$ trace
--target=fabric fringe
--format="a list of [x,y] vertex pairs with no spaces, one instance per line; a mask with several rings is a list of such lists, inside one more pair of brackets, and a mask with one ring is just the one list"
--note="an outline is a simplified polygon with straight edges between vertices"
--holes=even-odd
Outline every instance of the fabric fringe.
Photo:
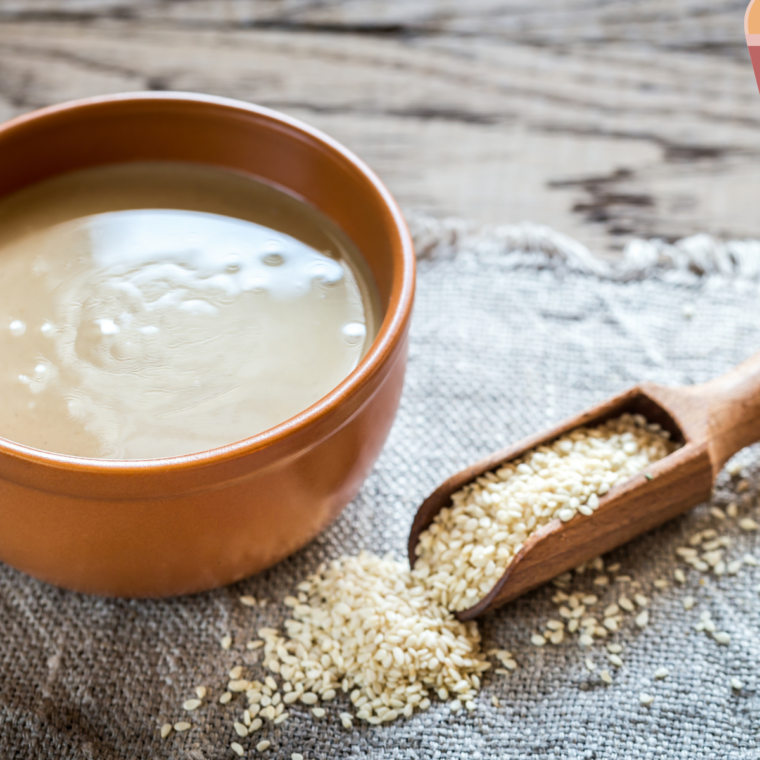
[[707,234],[698,234],[669,243],[661,239],[634,239],[627,244],[620,262],[609,262],[599,257],[578,241],[547,226],[526,222],[514,225],[476,225],[454,217],[441,219],[422,213],[413,211],[405,213],[419,259],[450,257],[463,250],[469,250],[477,256],[497,256],[505,268],[529,267],[567,270],[613,280],[636,280],[655,277],[682,284],[696,284],[706,279],[754,283],[760,281],[760,240],[737,240],[721,241]]

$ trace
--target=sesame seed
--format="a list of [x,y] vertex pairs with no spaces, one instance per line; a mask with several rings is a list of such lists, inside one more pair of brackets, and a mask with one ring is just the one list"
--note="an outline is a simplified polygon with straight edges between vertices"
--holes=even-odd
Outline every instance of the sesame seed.
[[291,756],[291,760],[304,760],[304,756],[302,754],[298,753],[292,753]]
[[719,520],[726,520],[726,514],[719,508],[714,506],[710,508],[710,512],[712,516]]
[[247,650],[255,650],[260,648],[266,645],[264,641],[257,640],[255,641],[249,641],[246,645]]
[[244,748],[240,744],[236,742],[232,742],[230,746],[233,752],[242,758],[244,755]]
[[686,577],[684,571],[680,568],[676,568],[673,573],[675,581],[683,585],[686,581]]
[[191,699],[184,702],[182,706],[184,710],[189,711],[193,711],[199,707],[200,707],[202,703],[200,699]]
[[609,653],[608,658],[611,663],[617,667],[623,667],[623,660],[618,656],[620,655]]
[[632,601],[625,596],[619,598],[617,603],[619,607],[628,612],[634,612],[635,607]]
[[207,691],[206,687],[201,685],[202,686],[198,686],[194,689],[196,694],[199,699],[203,699],[206,697]]
[[654,697],[648,693],[642,692],[639,697],[640,704],[644,706],[648,706],[652,704],[654,700]]
[[259,752],[263,752],[270,748],[271,744],[270,740],[263,740],[256,745],[256,750]]
[[644,610],[635,617],[635,625],[641,629],[645,628],[648,624],[649,620],[649,612],[646,610]]
[[733,690],[740,690],[744,688],[744,683],[740,679],[736,677],[732,677],[730,680],[730,684]]
[[545,645],[546,639],[542,635],[538,634],[532,634],[530,639],[530,643],[537,647],[541,647]]
[[757,530],[759,526],[757,522],[750,517],[745,517],[740,519],[738,523],[740,528],[745,531],[753,531]]
[[684,610],[691,610],[695,606],[696,602],[693,596],[686,596],[682,599],[682,603]]
[[274,725],[279,725],[281,724],[287,720],[289,716],[289,712],[283,712],[275,718],[273,722]]
[[323,708],[319,707],[314,707],[311,711],[313,715],[317,718],[322,718],[325,716],[326,712],[327,711]]
[[176,732],[180,733],[188,730],[191,728],[191,724],[187,722],[181,721],[176,723],[175,723],[173,727]]
[[614,643],[608,643],[606,647],[609,653],[613,654],[617,654],[621,653],[623,648],[620,644]]
[[596,669],[596,665],[590,658],[586,658],[585,662],[585,666],[589,671],[593,671]]
[[227,692],[222,693],[218,701],[222,704],[226,704],[230,701],[232,697],[231,693],[227,691]]
[[654,579],[653,584],[657,589],[662,590],[668,587],[668,582],[664,579]]
[[498,708],[500,707],[500,702],[499,698],[495,695],[492,695],[491,700],[493,707]]
[[638,593],[634,595],[634,600],[638,606],[643,607],[648,606],[649,601],[647,597],[642,594]]
[[727,505],[726,509],[726,513],[729,518],[735,519],[738,515],[738,506],[736,502],[732,502]]
[[728,645],[731,639],[730,635],[726,632],[716,632],[713,637],[716,642],[722,645]]
[[664,679],[669,675],[669,670],[665,667],[661,667],[654,671],[654,678],[659,680]]
[[233,726],[238,736],[242,737],[246,737],[248,734],[248,728],[243,724],[238,722],[234,722]]
[[172,730],[172,726],[170,723],[166,723],[161,726],[160,732],[161,738],[166,738]]
[[230,670],[228,674],[230,679],[235,680],[240,680],[243,670],[242,666],[236,666]]
[[229,635],[225,635],[220,641],[220,645],[222,649],[226,650],[230,649],[232,642],[232,637]]
[[342,724],[345,729],[349,730],[353,727],[352,716],[348,713],[343,712],[339,716]]
[[256,605],[256,599],[252,596],[245,595],[247,596],[241,596],[239,600],[241,604],[245,606],[252,607]]
[[600,677],[603,682],[610,684],[613,682],[612,676],[608,670],[605,669],[600,671]]

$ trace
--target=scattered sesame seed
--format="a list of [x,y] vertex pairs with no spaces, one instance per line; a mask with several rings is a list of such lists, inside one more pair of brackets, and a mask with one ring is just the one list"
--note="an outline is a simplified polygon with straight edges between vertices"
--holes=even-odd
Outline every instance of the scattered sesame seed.
[[648,610],[644,610],[635,617],[635,624],[641,629],[645,628],[648,624],[649,620],[649,614]]
[[654,673],[654,678],[659,680],[664,679],[669,675],[669,671],[667,667],[659,667]]
[[165,739],[169,734],[172,730],[172,726],[170,723],[166,723],[161,726],[160,732],[161,738]]
[[232,642],[232,637],[229,635],[225,635],[220,641],[220,645],[222,649],[226,650],[230,649]]
[[236,721],[233,725],[236,732],[240,737],[245,737],[249,734],[248,728],[243,724]]
[[291,760],[304,760],[304,756],[302,754],[298,753],[292,753],[291,756]]
[[617,654],[621,653],[623,648],[620,644],[614,643],[608,643],[606,647],[608,651],[612,654]]
[[668,582],[664,579],[654,579],[653,584],[657,589],[662,590],[668,587]]
[[648,706],[652,704],[654,700],[654,697],[648,693],[642,692],[639,697],[640,704],[644,706]]
[[686,581],[686,577],[684,571],[680,568],[676,568],[673,573],[675,581],[683,585]]
[[317,718],[322,718],[326,715],[326,710],[323,708],[318,707],[314,707],[311,711],[313,715]]
[[726,566],[726,571],[728,575],[737,575],[742,566],[743,562],[742,560],[737,560],[729,562]]
[[592,658],[586,658],[585,661],[585,667],[590,671],[594,671],[596,668],[596,664],[590,659]]
[[634,599],[637,605],[641,607],[645,607],[648,606],[649,601],[647,597],[642,594],[638,593],[634,595]]
[[746,565],[751,566],[758,566],[758,560],[751,554],[748,553],[743,556],[742,560]]
[[243,670],[242,666],[236,666],[229,671],[228,675],[231,680],[238,680],[241,678]]
[[244,755],[244,748],[240,744],[236,742],[232,742],[230,746],[233,752],[242,758]]
[[684,610],[691,610],[695,606],[696,602],[693,596],[687,596],[682,599],[682,603]]
[[255,749],[259,752],[263,752],[267,750],[271,746],[271,742],[268,740],[263,740],[257,744]]
[[732,502],[727,505],[726,509],[726,513],[729,518],[735,519],[738,515],[738,506],[736,502]]
[[728,645],[731,639],[730,635],[726,632],[716,632],[713,637],[716,642],[722,645]]
[[200,707],[202,703],[200,699],[191,699],[184,702],[182,706],[184,710],[189,711],[193,711],[199,707]]
[[740,690],[744,688],[744,683],[740,679],[736,677],[732,677],[730,680],[730,684],[733,690]]
[[545,645],[546,639],[542,635],[538,634],[532,634],[530,639],[530,643],[537,647],[541,647]]
[[737,483],[736,488],[736,493],[743,493],[749,490],[750,484],[748,480],[742,479]]
[[745,517],[740,519],[738,523],[741,529],[748,532],[757,530],[759,526],[760,527],[756,521],[750,517]]
[[623,660],[618,656],[620,655],[610,653],[608,656],[609,661],[616,667],[623,667]]
[[180,733],[188,730],[192,727],[190,723],[182,721],[175,723],[173,727],[176,732]]
[[714,506],[710,508],[710,512],[712,516],[719,520],[726,520],[726,514],[719,508]]
[[222,704],[226,704],[231,700],[232,696],[232,694],[229,691],[222,693],[218,701]]
[[[350,730],[353,726],[352,716],[348,713],[344,712],[339,715],[342,724],[345,729]],[[452,710],[456,702],[461,708],[461,704],[458,700],[454,700],[451,704]]]
[[252,607],[256,605],[256,599],[252,596],[245,595],[247,596],[241,596],[239,600],[241,604],[245,606]]
[[199,686],[195,687],[195,692],[197,696],[199,699],[203,699],[206,697],[207,691],[206,687],[201,685],[202,686]]
[[497,695],[492,695],[491,700],[493,707],[498,708],[500,707],[500,701]]
[[610,685],[613,681],[612,677],[609,671],[605,669],[600,671],[600,677],[602,681]]

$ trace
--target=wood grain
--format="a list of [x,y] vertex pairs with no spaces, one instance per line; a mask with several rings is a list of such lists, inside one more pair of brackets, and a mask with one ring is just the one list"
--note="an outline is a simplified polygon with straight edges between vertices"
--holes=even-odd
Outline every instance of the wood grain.
[[0,119],[68,98],[121,90],[152,89],[198,90],[249,100],[283,110],[320,127],[355,150],[373,166],[406,208],[491,222],[540,221],[572,235],[600,252],[615,253],[632,236],[675,238],[704,231],[723,237],[759,237],[760,229],[754,209],[755,176],[760,168],[760,101],[743,38],[744,2],[683,0],[548,0],[539,5],[518,0],[333,0],[121,0],[0,0]]

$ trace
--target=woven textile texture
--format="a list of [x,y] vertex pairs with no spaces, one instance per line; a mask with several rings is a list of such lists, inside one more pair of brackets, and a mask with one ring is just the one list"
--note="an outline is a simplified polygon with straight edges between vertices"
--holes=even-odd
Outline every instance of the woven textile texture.
[[[104,600],[61,591],[0,565],[0,759],[5,760],[119,760],[232,758],[233,720],[242,708],[217,703],[230,667],[254,663],[257,654],[244,648],[261,625],[276,626],[283,620],[282,598],[324,559],[364,549],[402,556],[416,505],[446,476],[484,455],[642,380],[681,385],[710,379],[760,349],[757,243],[722,245],[703,237],[671,246],[646,242],[630,248],[625,263],[616,268],[599,262],[581,246],[543,228],[527,226],[474,231],[461,224],[413,218],[421,264],[408,374],[400,412],[381,458],[360,493],[333,526],[304,550],[262,575],[210,593],[164,601]],[[622,644],[623,668],[609,665],[602,642],[585,651],[572,636],[558,646],[533,647],[529,635],[557,612],[549,585],[482,619],[484,646],[512,650],[520,668],[510,675],[487,675],[475,712],[452,714],[445,704],[389,725],[343,729],[337,715],[351,706],[339,698],[319,722],[304,708],[295,708],[289,721],[257,733],[273,743],[264,756],[287,758],[296,751],[309,760],[347,758],[496,760],[505,759],[760,758],[760,569],[745,564],[736,575],[701,574],[676,561],[675,550],[696,530],[712,527],[733,539],[726,559],[760,552],[756,533],[741,531],[735,518],[719,519],[709,509],[737,500],[740,516],[755,515],[755,478],[760,472],[760,454],[749,448],[736,457],[743,470],[737,478],[721,473],[711,505],[705,505],[607,556],[649,596],[650,624],[640,631],[628,615],[623,629],[609,638]],[[189,715],[192,730],[160,739],[160,724],[184,719],[181,705],[200,683],[209,689],[208,705]],[[613,601],[626,585],[594,586],[594,573],[575,577],[571,585]],[[732,638],[727,647],[694,628],[703,610]],[[240,605],[241,593],[271,601],[262,609]],[[684,586],[672,581],[676,566],[687,572]],[[228,632],[234,640],[231,650],[223,651],[218,642]],[[638,703],[641,691],[655,696],[650,708]],[[606,686],[598,675],[608,667],[614,680]],[[653,678],[661,665],[670,669],[664,681]],[[697,600],[693,610],[683,609],[687,593]],[[240,740],[251,758],[256,740]],[[667,589],[654,588],[654,579],[667,579]],[[592,672],[583,663],[588,656],[598,667]],[[741,689],[731,688],[732,676],[744,682]]]

